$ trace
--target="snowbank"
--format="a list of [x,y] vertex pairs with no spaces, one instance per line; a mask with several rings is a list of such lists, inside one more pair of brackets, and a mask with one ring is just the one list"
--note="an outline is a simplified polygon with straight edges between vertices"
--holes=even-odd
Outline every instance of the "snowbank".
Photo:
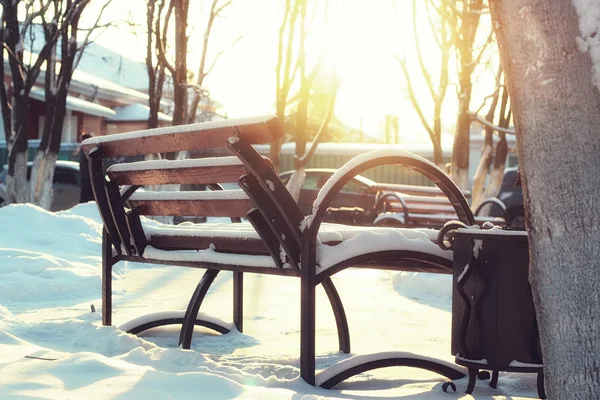
[[[151,312],[184,309],[203,272],[195,269],[120,263],[115,266],[113,327],[102,326],[100,282],[101,226],[95,204],[87,203],[64,212],[50,213],[31,205],[11,205],[0,209],[0,390],[7,398],[90,399],[122,398],[131,399],[280,399],[309,400],[331,398],[357,399],[388,398],[423,398],[442,400],[458,396],[441,392],[442,378],[430,373],[408,368],[392,368],[366,373],[329,391],[310,386],[299,378],[299,280],[287,277],[247,274],[245,280],[245,333],[233,331],[223,336],[200,328],[195,333],[191,350],[177,349],[178,327],[164,327],[134,337],[116,327],[129,320]],[[348,315],[354,354],[338,354],[335,322],[324,292],[319,289],[317,299],[317,371],[355,355],[381,351],[405,351],[450,361],[450,276],[351,269],[336,275],[334,279]],[[477,382],[477,399],[508,396],[535,398],[535,375],[501,374],[498,390],[490,389],[485,382]],[[202,307],[202,311],[225,321],[232,321],[232,278],[230,273],[223,272],[218,275]],[[459,393],[464,392],[467,381],[456,381]]]

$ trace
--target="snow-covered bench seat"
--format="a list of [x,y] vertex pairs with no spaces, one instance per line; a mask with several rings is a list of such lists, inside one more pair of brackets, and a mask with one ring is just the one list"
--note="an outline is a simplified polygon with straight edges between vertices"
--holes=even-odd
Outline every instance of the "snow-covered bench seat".
[[[145,327],[181,323],[180,344],[189,349],[195,323],[226,333],[229,328],[199,312],[200,306],[217,274],[222,270],[233,271],[234,325],[242,331],[243,273],[262,273],[298,277],[301,288],[301,337],[300,360],[301,377],[311,384],[315,385],[315,290],[319,284],[324,288],[336,319],[340,350],[350,352],[350,340],[346,315],[331,276],[350,267],[386,268],[445,273],[452,273],[452,253],[439,243],[438,232],[430,229],[407,229],[383,227],[354,227],[336,224],[321,224],[333,198],[350,179],[365,170],[382,164],[395,164],[411,168],[430,178],[448,198],[460,222],[471,226],[475,220],[463,195],[448,177],[432,163],[411,153],[399,151],[378,151],[357,156],[337,171],[321,189],[310,215],[304,215],[266,158],[259,155],[252,145],[270,143],[284,136],[280,120],[273,116],[266,116],[139,131],[91,138],[81,144],[90,162],[90,173],[95,198],[104,224],[102,285],[103,305],[103,324],[112,325],[112,266],[122,260],[206,269],[205,273],[192,296],[185,314],[157,313],[157,321],[145,316],[138,320]],[[102,161],[106,158],[166,152],[189,151],[226,146],[233,155],[228,157],[187,160],[163,160],[117,163],[104,170]],[[368,357],[368,365],[351,365],[352,370],[336,371],[329,384],[368,369],[393,365],[419,365],[453,379],[464,376],[461,370],[432,362],[407,362],[406,355],[391,360],[389,352],[378,364],[376,355]],[[141,216],[229,217],[232,223],[169,225],[146,219]],[[181,191],[172,188],[178,184],[206,184],[212,191]],[[139,332],[142,328],[131,323],[123,325],[131,332]],[[237,189],[224,190],[221,184],[237,183]],[[170,190],[149,189],[149,185],[158,185]]]
[[[227,223],[203,223],[199,224],[185,223],[178,225],[158,224],[150,220],[144,230],[148,243],[142,257],[158,260],[169,260],[176,256],[171,252],[176,249],[181,261],[198,262],[202,261],[227,264],[222,269],[228,269],[228,263],[221,259],[227,254],[235,258],[236,264],[261,267],[276,268],[277,266],[270,256],[268,249],[253,226],[247,222],[235,224]],[[349,257],[373,253],[373,246],[377,246],[379,250],[420,252],[438,260],[433,264],[420,263],[416,259],[414,266],[396,265],[397,261],[391,258],[389,265],[384,266],[386,259],[379,263],[384,268],[395,269],[396,267],[427,272],[452,273],[451,265],[446,263],[451,261],[452,253],[439,248],[435,242],[439,232],[431,229],[417,229],[374,227],[367,228],[336,224],[324,223],[318,233],[317,256],[317,270],[319,275]],[[283,263],[282,269],[294,270],[290,263]],[[260,258],[255,256],[268,256],[269,259]]]

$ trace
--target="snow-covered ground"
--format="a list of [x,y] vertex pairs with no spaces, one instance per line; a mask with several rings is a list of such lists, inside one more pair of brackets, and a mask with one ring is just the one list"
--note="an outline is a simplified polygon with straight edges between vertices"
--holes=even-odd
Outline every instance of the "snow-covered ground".
[[[184,309],[203,271],[191,269],[121,262],[114,267],[114,327],[101,326],[101,226],[95,204],[87,203],[64,212],[50,213],[31,205],[13,205],[0,208],[0,398],[100,399],[105,398],[142,399],[318,399],[323,398],[366,399],[376,398],[447,399],[472,398],[464,393],[468,379],[456,380],[458,392],[445,394],[441,389],[444,377],[410,368],[388,368],[363,374],[330,390],[315,388],[299,380],[299,280],[292,278],[255,275],[245,276],[245,333],[214,334],[201,328],[196,331],[191,350],[177,349],[178,331],[176,327],[155,329],[139,337],[123,333],[117,325],[149,312]],[[349,317],[353,355],[381,351],[407,351],[450,361],[450,326],[451,280],[449,276],[369,270],[347,270],[333,277]],[[338,353],[334,319],[324,293],[319,290],[317,324],[317,370],[351,356]],[[478,381],[474,394],[476,398],[536,398],[535,375],[502,373],[497,390],[491,389],[485,381]],[[221,272],[201,310],[225,321],[232,321],[232,273]]]

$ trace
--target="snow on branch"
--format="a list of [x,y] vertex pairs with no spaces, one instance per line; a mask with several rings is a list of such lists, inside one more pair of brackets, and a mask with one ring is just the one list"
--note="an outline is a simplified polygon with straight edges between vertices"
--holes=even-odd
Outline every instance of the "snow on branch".
[[475,121],[498,132],[514,135],[516,134],[515,130],[511,128],[504,128],[493,124],[487,121],[487,120],[476,114],[470,114],[472,122],[473,121]]

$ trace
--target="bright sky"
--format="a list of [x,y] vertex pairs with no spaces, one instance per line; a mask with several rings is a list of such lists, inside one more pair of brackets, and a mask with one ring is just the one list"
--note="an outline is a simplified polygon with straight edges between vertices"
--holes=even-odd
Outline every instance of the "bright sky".
[[[328,48],[327,53],[342,80],[335,112],[344,123],[357,128],[361,125],[367,133],[375,136],[382,134],[386,113],[399,116],[400,133],[405,141],[428,143],[428,137],[407,97],[403,75],[395,57],[403,55],[416,67],[412,37],[412,26],[409,0],[397,0],[394,8],[393,1],[329,0],[333,11],[328,22],[329,34],[322,30],[314,32],[309,38],[306,52],[314,57],[325,42]],[[224,110],[232,117],[274,112],[275,86],[275,67],[277,59],[277,38],[284,2],[275,0],[255,0],[251,1],[233,0],[233,5],[222,19],[215,21],[209,44],[209,61],[218,52],[226,48],[239,36],[243,39],[222,55],[205,83],[213,98],[225,105]],[[142,25],[138,28],[138,37],[127,32],[132,28],[123,27],[106,31],[97,42],[136,60],[143,60],[145,56],[145,5],[143,0],[113,1],[106,18],[125,19],[129,15]],[[198,14],[198,25],[193,29],[189,45],[188,69],[197,69],[205,23],[203,12],[197,8],[201,2],[192,0],[190,15]],[[449,87],[443,119],[449,133],[452,133],[456,107],[456,91]],[[426,63],[436,65],[436,49],[432,41],[423,36]],[[415,80],[414,85],[423,94],[425,89],[423,83]],[[424,112],[431,114],[426,104]],[[315,25],[323,25],[317,19]],[[415,76],[421,78],[415,68]],[[207,7],[211,2],[205,1]]]

